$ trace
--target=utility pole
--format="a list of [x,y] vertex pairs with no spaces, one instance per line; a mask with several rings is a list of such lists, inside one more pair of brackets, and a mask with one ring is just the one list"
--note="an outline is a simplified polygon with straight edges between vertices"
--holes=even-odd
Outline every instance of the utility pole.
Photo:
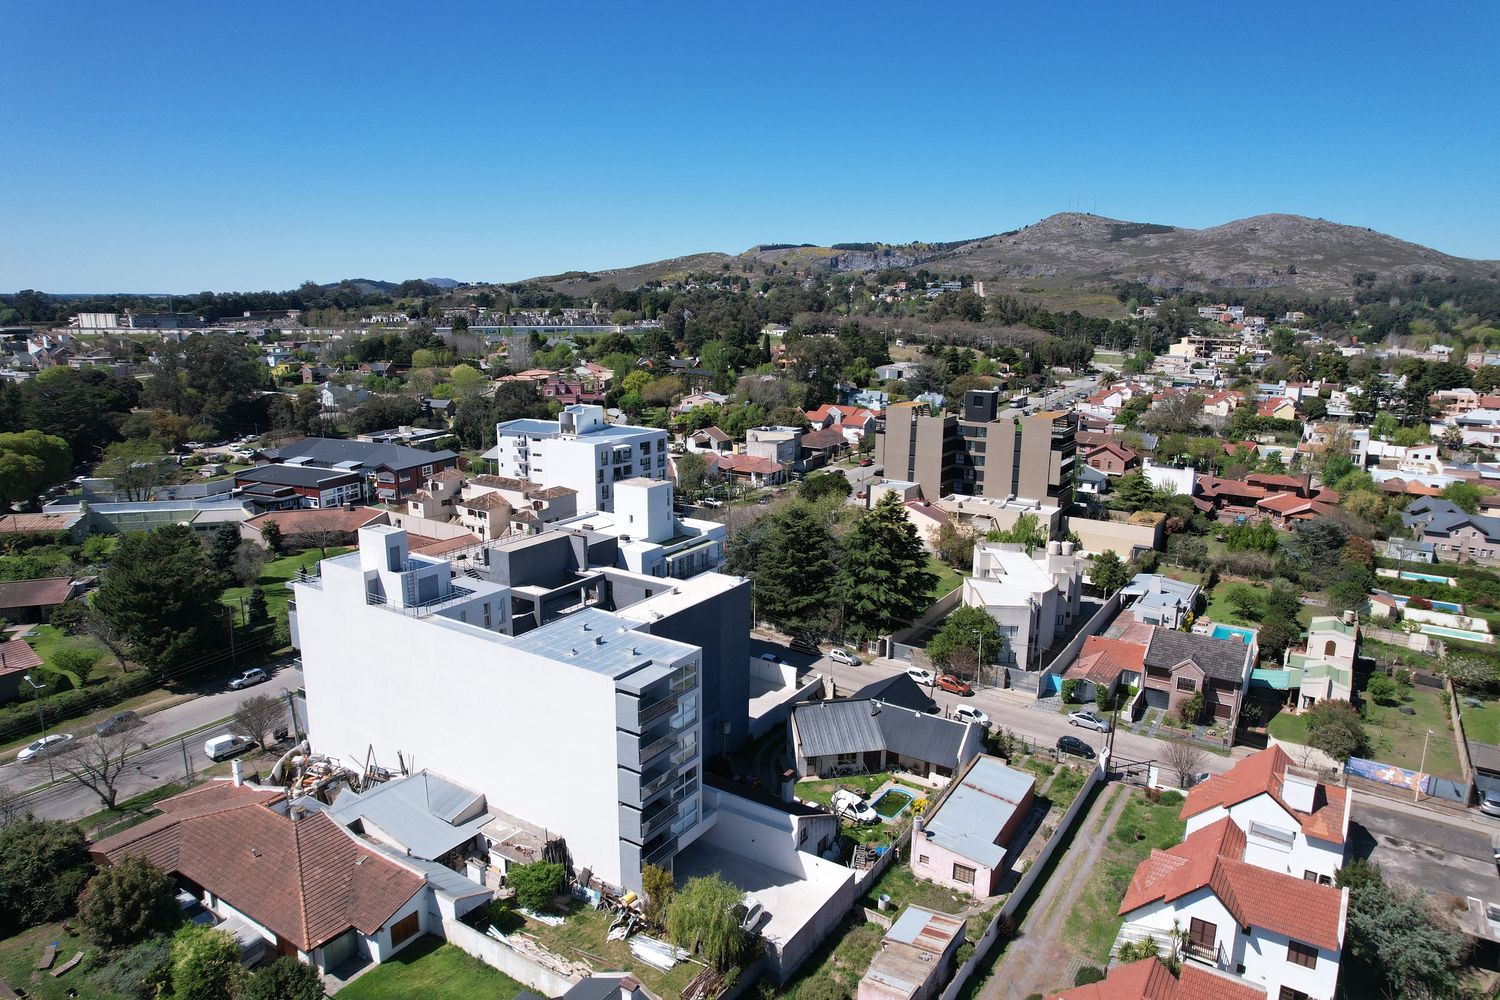
[[225,606],[228,613],[228,620],[231,655],[232,663],[236,660],[234,625],[234,609],[229,606]]
[[[45,740],[47,735],[43,711],[41,703],[41,691],[48,685],[36,683],[29,673],[23,675],[23,679],[32,687],[36,696],[36,706],[42,739]],[[55,769],[49,747],[43,746],[43,755],[47,758],[50,780],[55,782]]]
[[295,704],[295,697],[293,691],[287,691],[286,696],[292,722],[292,733],[294,741],[300,738],[301,730],[297,715]]
[[192,786],[194,777],[187,750],[186,745],[185,737],[180,738],[180,747],[184,766],[185,780],[188,787]]

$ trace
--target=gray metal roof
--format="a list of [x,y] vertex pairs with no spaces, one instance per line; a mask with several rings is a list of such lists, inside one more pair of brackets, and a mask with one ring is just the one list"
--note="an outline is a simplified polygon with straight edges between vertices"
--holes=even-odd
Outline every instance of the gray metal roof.
[[480,794],[439,776],[422,771],[407,777],[380,784],[362,793],[347,792],[338,796],[328,811],[335,820],[346,827],[360,822],[368,832],[371,826],[412,853],[413,857],[430,860],[437,858],[473,838],[492,817],[482,807],[473,818],[460,823],[457,818],[471,813],[482,798]]
[[1249,644],[1192,633],[1179,632],[1157,627],[1153,632],[1145,657],[1145,665],[1149,667],[1170,668],[1186,660],[1191,660],[1211,678],[1237,683],[1243,678],[1250,649]]
[[269,464],[242,471],[235,474],[237,480],[249,482],[310,488],[318,487],[327,481],[346,478],[352,475],[358,480],[358,473],[351,470],[335,470],[314,466],[306,466]]
[[937,809],[924,818],[924,828],[929,838],[943,847],[992,869],[1003,863],[1008,845],[996,844],[996,838],[1031,792],[1035,782],[1034,776],[1009,768],[995,758],[981,756],[939,804]]
[[331,467],[346,462],[366,470],[382,467],[406,469],[458,457],[453,451],[430,451],[398,445],[320,438],[305,438],[264,453],[281,461],[304,457],[320,465]]
[[[649,666],[668,665],[685,657],[698,647],[659,637],[641,629],[643,622],[594,607],[588,607],[527,633],[510,642],[515,648],[618,679]],[[640,685],[648,684],[662,674],[664,666],[637,680]]]
[[931,763],[956,767],[967,724],[873,700],[844,700],[822,701],[796,706],[794,714],[803,757],[817,757],[874,751],[889,751]]

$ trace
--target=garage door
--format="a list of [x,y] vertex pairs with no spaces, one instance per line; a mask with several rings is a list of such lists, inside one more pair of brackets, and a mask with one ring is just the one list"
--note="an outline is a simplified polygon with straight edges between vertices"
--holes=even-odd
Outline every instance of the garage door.
[[1170,693],[1164,690],[1152,688],[1147,688],[1145,692],[1146,704],[1149,709],[1168,710],[1170,703]]

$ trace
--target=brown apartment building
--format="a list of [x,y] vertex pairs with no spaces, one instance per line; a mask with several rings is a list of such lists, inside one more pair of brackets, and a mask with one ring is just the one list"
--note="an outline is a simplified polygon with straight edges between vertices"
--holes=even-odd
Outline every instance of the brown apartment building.
[[887,479],[916,482],[927,500],[953,495],[997,498],[1020,497],[1068,508],[1073,500],[1076,417],[1068,411],[1027,412],[1000,408],[999,390],[971,390],[965,394],[962,413],[934,412],[924,403],[893,403],[885,412],[885,423],[877,442],[877,455]]

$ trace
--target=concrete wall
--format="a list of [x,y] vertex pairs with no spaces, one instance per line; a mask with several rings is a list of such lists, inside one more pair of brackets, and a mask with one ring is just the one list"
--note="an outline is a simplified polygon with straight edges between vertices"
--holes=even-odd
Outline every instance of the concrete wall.
[[573,981],[540,965],[503,942],[455,920],[443,920],[441,927],[442,935],[446,941],[524,985],[548,997],[561,997],[574,985]]
[[1118,612],[1123,598],[1118,591],[1109,598],[1090,620],[1083,625],[1065,647],[1044,667],[1038,688],[1038,697],[1046,696],[1052,691],[1048,679],[1062,674],[1075,661],[1088,637],[1102,633],[1112,623]]

